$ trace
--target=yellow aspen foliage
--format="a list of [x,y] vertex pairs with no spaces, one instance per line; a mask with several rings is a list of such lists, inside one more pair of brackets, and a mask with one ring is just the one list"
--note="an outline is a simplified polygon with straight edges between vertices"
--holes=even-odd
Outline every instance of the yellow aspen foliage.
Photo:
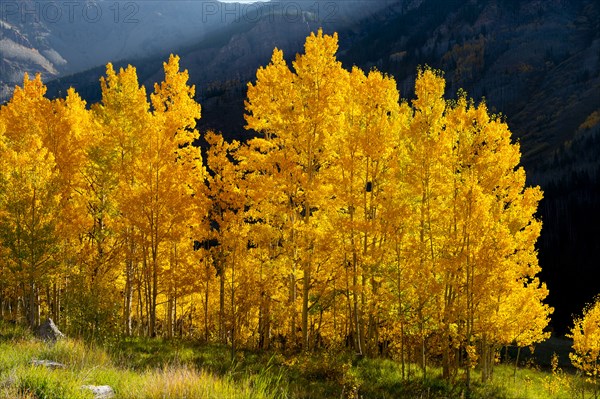
[[277,343],[285,345],[290,333],[292,319],[289,314],[291,299],[294,293],[290,291],[290,260],[288,256],[293,249],[286,239],[294,239],[293,230],[286,229],[289,214],[286,207],[286,197],[273,188],[279,181],[277,173],[279,162],[274,161],[275,144],[261,138],[256,138],[237,148],[234,154],[230,154],[238,164],[237,175],[244,177],[237,183],[244,194],[246,206],[244,211],[246,222],[250,224],[248,234],[248,251],[246,255],[247,267],[254,272],[254,280],[258,301],[254,309],[259,348],[268,348]]
[[200,151],[194,145],[199,138],[199,133],[195,128],[196,122],[201,116],[201,106],[195,100],[195,86],[188,86],[189,74],[187,70],[180,71],[179,56],[170,55],[169,60],[163,64],[165,77],[162,83],[154,85],[154,92],[150,96],[155,124],[159,124],[165,132],[172,135],[174,142],[178,147],[176,152],[178,164],[186,170],[185,176],[189,181],[191,191],[201,190],[201,182],[205,176]]
[[[197,139],[197,132],[193,129],[196,119],[200,117],[200,106],[193,101],[194,88],[187,86],[188,74],[179,70],[179,59],[173,56],[164,65],[165,79],[160,85],[156,85],[152,96],[153,112],[142,113],[146,103],[142,96],[143,89],[135,89],[134,71],[131,78],[132,88],[140,97],[139,110],[143,128],[136,127],[140,145],[136,147],[128,172],[131,177],[131,183],[124,186],[123,211],[128,221],[138,232],[148,279],[149,323],[148,332],[151,337],[156,335],[157,308],[165,270],[190,270],[193,257],[184,255],[193,252],[193,227],[199,219],[203,199],[198,182],[204,176],[199,149],[192,146],[193,140]],[[166,302],[176,299],[174,290],[170,290]],[[177,250],[177,256],[169,256]]]
[[600,372],[600,303],[597,298],[594,302],[586,307],[583,312],[583,316],[574,319],[574,325],[569,336],[573,341],[573,352],[569,355],[573,365],[588,376],[596,383]]
[[[291,267],[289,271],[290,335],[292,341],[296,341],[296,328],[297,303],[296,298],[300,298],[301,325],[299,329],[302,335],[300,345],[304,348],[309,348],[309,310],[315,306],[320,295],[312,296],[312,290],[324,282],[328,273],[322,263],[327,257],[327,243],[324,239],[326,213],[331,201],[331,187],[325,182],[326,170],[331,161],[333,143],[342,126],[342,109],[344,104],[343,85],[347,74],[335,56],[338,47],[337,34],[325,36],[321,30],[316,34],[311,34],[305,42],[305,54],[298,54],[292,65],[294,71],[289,70],[280,51],[274,50],[271,64],[258,70],[256,83],[248,85],[248,99],[246,103],[247,128],[256,130],[264,135],[264,140],[272,144],[267,156],[273,175],[273,199],[284,217],[285,244]],[[301,286],[301,294],[297,296],[297,290]]]
[[[511,144],[509,128],[496,116],[489,116],[485,104],[474,105],[462,92],[458,100],[448,105],[446,129],[454,133],[453,157],[452,168],[454,172],[452,202],[451,245],[448,259],[456,259],[458,268],[451,268],[451,276],[459,275],[450,288],[456,295],[457,303],[453,310],[455,322],[465,319],[464,339],[469,344],[477,340],[482,351],[478,355],[482,368],[484,380],[490,377],[495,347],[516,341],[519,346],[532,344],[543,340],[549,336],[544,330],[552,310],[542,302],[548,294],[535,275],[540,271],[534,246],[540,232],[541,224],[534,216],[541,194],[539,187],[525,188],[525,173],[518,167],[520,156],[518,145]],[[528,310],[520,313],[504,314],[506,308]],[[461,277],[460,269],[466,271]]]
[[45,136],[46,129],[52,129],[52,126],[46,123],[46,119],[51,116],[51,102],[45,97],[46,87],[42,82],[40,73],[31,80],[27,72],[24,76],[23,85],[15,87],[15,90],[11,99],[0,111],[5,122],[7,139],[11,141],[11,146],[15,151],[26,150],[37,144],[33,143]]
[[25,75],[23,87],[16,87],[14,97],[0,109],[0,118],[4,131],[5,144],[2,149],[2,181],[4,194],[1,199],[0,228],[0,239],[2,246],[8,250],[7,265],[23,290],[22,294],[28,325],[33,328],[38,325],[41,304],[39,294],[41,289],[55,277],[56,255],[59,248],[59,239],[54,235],[59,218],[59,207],[61,196],[54,156],[43,144],[42,140],[45,127],[45,119],[50,109],[50,101],[44,97],[46,88],[42,83],[39,75],[32,81]]
[[68,188],[77,187],[81,184],[80,168],[84,164],[86,155],[84,150],[89,146],[95,127],[92,115],[86,108],[86,102],[76,93],[74,89],[70,87],[65,98],[59,98],[52,101],[52,119],[47,121],[48,127],[43,138],[45,145],[54,155],[57,167],[64,185]]
[[[100,79],[102,97],[100,102],[92,105],[91,109],[98,124],[98,133],[88,148],[88,164],[86,168],[86,174],[88,193],[88,224],[87,228],[90,248],[85,253],[93,258],[89,260],[102,276],[110,275],[113,281],[120,273],[120,263],[124,248],[129,252],[141,249],[132,241],[136,235],[131,220],[136,213],[136,207],[130,207],[131,193],[135,186],[134,165],[140,157],[144,134],[151,128],[150,107],[144,87],[139,85],[135,68],[131,66],[115,71],[111,63],[106,66],[106,76]],[[132,260],[128,258],[126,265]],[[127,257],[133,256],[128,252]]]
[[54,156],[63,196],[62,211],[64,216],[60,234],[64,236],[71,235],[76,235],[81,224],[84,213],[80,194],[84,189],[85,181],[82,171],[87,160],[86,150],[91,146],[94,139],[93,134],[98,127],[91,112],[86,109],[86,102],[76,93],[74,89],[70,88],[65,99],[59,98],[52,101],[52,111],[46,121],[48,127],[43,138],[44,143]]
[[452,189],[448,182],[453,182],[451,163],[453,140],[452,133],[444,128],[446,102],[443,97],[446,83],[440,73],[429,69],[419,70],[415,86],[416,99],[412,101],[413,116],[404,132],[408,159],[402,179],[406,187],[406,197],[408,213],[403,256],[407,261],[409,272],[404,274],[410,284],[412,312],[414,316],[413,324],[417,331],[413,331],[420,342],[419,359],[422,369],[426,370],[428,351],[427,339],[440,328],[449,329],[450,323],[446,322],[445,327],[438,324],[443,318],[447,307],[444,302],[453,299],[445,284],[452,275],[447,275],[443,268],[441,252],[449,231],[447,227],[450,220],[449,198],[452,198]]
[[[412,308],[415,314],[421,340],[422,368],[426,367],[426,352],[441,355],[444,377],[451,378],[455,375],[460,348],[467,349],[466,369],[468,386],[470,382],[470,371],[478,362],[482,367],[484,380],[489,377],[496,347],[518,340],[518,344],[539,342],[549,336],[544,331],[552,310],[543,302],[548,292],[535,276],[540,271],[534,246],[542,224],[533,217],[542,193],[538,188],[525,188],[525,172],[519,167],[520,157],[519,146],[511,143],[509,128],[496,116],[489,116],[485,104],[476,105],[461,92],[456,101],[447,101],[443,98],[445,83],[440,73],[426,68],[419,71],[415,87],[414,114],[405,131],[408,162],[403,176],[410,214],[403,244],[409,270],[405,275],[413,286]],[[525,308],[529,311],[516,316],[506,314],[506,309]]]
[[[204,173],[199,149],[191,144],[198,138],[198,132],[194,130],[195,122],[200,116],[200,106],[194,101],[195,88],[187,85],[188,73],[179,71],[179,57],[172,56],[164,65],[165,80],[155,86],[155,92],[151,95],[152,111],[144,87],[139,85],[135,68],[130,66],[117,72],[108,63],[105,77],[101,79],[102,101],[92,107],[101,133],[89,148],[87,175],[90,198],[89,207],[92,225],[87,229],[95,235],[97,262],[106,265],[103,270],[119,273],[119,283],[124,285],[124,316],[126,333],[131,335],[134,323],[149,335],[156,335],[157,304],[160,292],[165,292],[166,312],[169,316],[167,334],[172,334],[176,316],[176,303],[182,297],[190,294],[189,290],[174,288],[185,279],[190,280],[196,257],[192,255],[194,237],[199,235],[203,209],[205,205],[202,180]],[[163,272],[166,290],[161,283]],[[134,290],[139,300],[134,301]]]
[[[66,280],[77,274],[73,266],[78,253],[82,248],[80,244],[83,231],[81,227],[85,225],[86,201],[83,195],[86,184],[83,172],[86,161],[86,151],[96,129],[91,113],[86,109],[86,104],[72,88],[68,90],[66,98],[50,101],[44,97],[46,89],[38,75],[33,81],[25,76],[23,88],[17,88],[12,100],[2,111],[12,133],[21,132],[18,137],[14,135],[13,148],[26,152],[41,144],[53,157],[53,166],[56,177],[55,188],[60,195],[59,202],[53,211],[56,222],[54,232],[55,239],[61,244],[55,248],[60,252],[55,255],[56,266],[54,271],[68,277],[52,279],[52,301],[48,304],[53,318],[58,321],[60,317],[59,295]],[[49,290],[50,278],[47,285],[44,289]],[[42,140],[37,145],[34,140]]]
[[336,155],[334,165],[329,171],[331,184],[336,187],[335,194],[339,209],[334,218],[332,233],[340,244],[337,263],[346,266],[331,277],[339,284],[333,295],[343,291],[345,286],[349,288],[345,295],[346,303],[340,302],[339,306],[350,310],[346,316],[350,335],[357,353],[373,352],[376,347],[384,310],[382,299],[386,288],[383,281],[387,262],[387,244],[384,238],[389,231],[388,219],[383,217],[386,204],[391,198],[393,154],[396,148],[392,145],[399,127],[399,96],[394,80],[374,70],[367,75],[355,66],[349,76],[346,109],[346,125],[338,135],[334,145]]
[[246,185],[242,177],[243,171],[240,167],[240,163],[235,160],[240,142],[227,143],[220,135],[210,131],[204,136],[210,147],[207,154],[207,166],[210,171],[208,179],[209,195],[211,202],[209,217],[212,229],[210,236],[217,244],[212,250],[215,270],[219,280],[219,309],[218,322],[220,339],[231,343],[233,351],[239,343],[247,343],[250,336],[250,331],[257,331],[255,310],[260,301],[259,284],[257,280],[261,277],[254,268],[249,267],[248,249],[251,238],[249,231],[251,227],[247,213],[247,198]]
[[[50,113],[46,115],[45,122],[48,126],[44,130],[43,141],[45,146],[54,156],[57,175],[57,183],[61,192],[60,215],[55,234],[61,240],[60,253],[56,255],[60,265],[60,278],[53,283],[52,292],[51,315],[56,322],[61,321],[61,302],[68,303],[67,296],[60,294],[66,291],[71,283],[78,285],[76,276],[78,272],[77,264],[86,248],[82,243],[82,238],[87,230],[81,227],[86,226],[87,186],[86,178],[87,150],[91,145],[98,127],[91,112],[86,109],[86,102],[76,93],[74,89],[70,87],[65,98],[58,98],[52,101]],[[63,329],[68,327],[63,323]]]
[[106,145],[117,150],[117,158],[120,164],[120,173],[124,179],[131,182],[132,162],[136,158],[141,147],[139,140],[141,134],[150,123],[149,114],[150,109],[145,88],[139,85],[135,68],[131,66],[115,71],[111,63],[106,66],[106,76],[100,79],[102,94],[101,102],[93,105],[92,108],[102,126],[102,136],[107,140]]
[[39,308],[38,287],[52,280],[55,263],[54,255],[58,252],[58,238],[54,235],[59,216],[57,211],[60,199],[52,155],[41,144],[41,140],[30,142],[29,150],[16,151],[9,149],[1,155],[10,166],[7,171],[5,183],[6,193],[2,205],[4,211],[0,220],[0,238],[4,247],[9,249],[10,253],[8,266],[26,288],[26,305],[29,325],[34,328],[39,322]]
[[149,106],[144,89],[139,87],[135,70],[132,66],[117,72],[109,63],[106,68],[106,76],[100,79],[102,94],[101,102],[91,105],[91,120],[88,124],[93,134],[87,136],[87,143],[85,147],[85,163],[82,169],[83,187],[79,190],[81,247],[77,261],[77,272],[71,272],[71,278],[74,289],[69,305],[80,312],[73,319],[73,328],[100,338],[119,329],[121,301],[106,302],[94,299],[101,297],[119,298],[123,288],[122,276],[127,274],[124,270],[125,250],[132,248],[133,232],[125,210],[122,206],[127,189],[133,183],[132,168],[133,161],[139,152],[139,134],[149,124],[147,115]]

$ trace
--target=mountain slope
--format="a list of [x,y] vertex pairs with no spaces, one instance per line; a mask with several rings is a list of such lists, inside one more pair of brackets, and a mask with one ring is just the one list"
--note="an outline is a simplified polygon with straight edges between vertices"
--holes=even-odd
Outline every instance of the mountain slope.
[[78,0],[67,2],[44,2],[33,0],[17,0],[2,3],[0,7],[0,101],[7,98],[15,85],[22,82],[23,73],[41,73],[46,81],[56,77],[76,73],[100,65],[128,58],[137,58],[167,54],[172,48],[193,44],[203,39],[207,33],[231,23],[240,18],[249,6],[236,3],[223,4],[215,0],[186,0],[170,1],[164,0],[135,2],[129,1],[98,1]]
[[[476,99],[485,96],[489,105],[506,115],[513,130],[523,143],[526,166],[530,169],[572,136],[578,127],[598,104],[598,89],[600,82],[600,6],[594,1],[490,1],[473,2],[450,1],[446,2],[424,1],[420,7],[404,13],[397,10],[395,16],[385,18],[377,24],[348,39],[349,45],[342,59],[362,65],[373,65],[395,76],[404,95],[410,95],[417,65],[427,64],[445,71],[450,94],[462,87]],[[567,115],[560,112],[565,105],[571,112]]]

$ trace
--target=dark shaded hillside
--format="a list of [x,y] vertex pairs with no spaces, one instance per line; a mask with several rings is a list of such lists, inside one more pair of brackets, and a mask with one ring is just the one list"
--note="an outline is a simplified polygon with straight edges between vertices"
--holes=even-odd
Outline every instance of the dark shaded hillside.
[[[252,80],[258,67],[268,63],[274,46],[282,49],[289,61],[301,48],[307,34],[323,25],[326,32],[338,31],[340,35],[340,58],[347,67],[355,64],[364,68],[374,67],[395,75],[403,98],[411,98],[417,66],[427,64],[445,71],[450,96],[462,87],[475,99],[485,98],[491,109],[504,115],[524,154],[523,162],[531,184],[540,184],[546,193],[539,212],[544,224],[539,246],[543,275],[550,288],[550,304],[556,308],[553,325],[559,331],[564,333],[573,313],[577,312],[600,291],[597,279],[600,275],[600,150],[600,5],[594,0],[553,1],[515,0],[483,0],[477,1],[433,0],[394,1],[390,0],[345,2],[340,0],[334,14],[324,6],[333,2],[295,2],[303,12],[294,14],[288,8],[266,9],[260,18],[245,19],[211,35],[196,45],[177,51],[198,89],[198,98],[204,110],[198,128],[220,130],[229,138],[247,138],[250,134],[244,130],[243,107],[247,81]],[[50,92],[56,95],[72,83],[84,97],[94,101],[99,99],[98,77],[104,72],[102,67],[49,84]],[[140,79],[148,85],[161,79],[161,58],[131,61],[138,69]]]
[[353,36],[345,36],[341,58],[349,64],[354,63],[363,66],[374,66],[395,76],[404,95],[410,97],[417,65],[427,64],[446,71],[449,95],[462,88],[475,98],[485,97],[492,108],[506,115],[513,131],[523,144],[524,162],[530,171],[538,162],[571,138],[581,123],[599,106],[600,72],[600,5],[592,0],[539,2],[529,1],[480,1],[476,2],[454,1],[443,2],[425,1],[417,8],[403,12],[400,5],[391,8],[379,22],[370,24]]
[[580,314],[582,307],[600,293],[600,288],[597,282],[600,274],[600,126],[596,120],[600,113],[596,111],[587,123],[597,122],[593,127],[587,127],[586,122],[582,128],[578,129],[573,139],[566,142],[541,164],[531,179],[538,179],[545,191],[545,196],[540,205],[539,213],[544,223],[539,243],[540,262],[543,267],[543,279],[548,282],[551,292],[551,300],[556,309],[554,319],[556,328],[560,331],[571,322],[573,313]]

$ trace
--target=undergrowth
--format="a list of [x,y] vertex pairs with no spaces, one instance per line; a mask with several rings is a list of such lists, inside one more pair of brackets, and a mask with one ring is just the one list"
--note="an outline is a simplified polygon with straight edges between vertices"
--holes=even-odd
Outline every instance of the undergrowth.
[[[441,379],[441,369],[430,367],[425,378],[417,365],[412,365],[403,378],[399,364],[389,359],[358,358],[344,351],[325,351],[285,356],[281,353],[245,350],[237,351],[232,361],[230,347],[175,340],[138,338],[122,340],[104,347],[70,339],[47,343],[34,339],[27,331],[16,326],[0,323],[0,398],[15,399],[93,399],[91,392],[82,389],[82,385],[109,385],[114,389],[117,399],[210,398],[273,399],[296,398],[300,399],[349,398],[355,399],[382,398],[448,399],[465,397],[464,374],[459,374],[452,383]],[[549,370],[541,370],[531,361],[529,366],[516,369],[510,363],[496,366],[492,380],[485,383],[479,382],[480,375],[474,369],[471,399],[567,399],[583,397],[593,391],[591,384],[583,378],[559,367],[559,358],[554,356]],[[33,359],[54,361],[64,364],[66,368],[52,369],[33,365]]]

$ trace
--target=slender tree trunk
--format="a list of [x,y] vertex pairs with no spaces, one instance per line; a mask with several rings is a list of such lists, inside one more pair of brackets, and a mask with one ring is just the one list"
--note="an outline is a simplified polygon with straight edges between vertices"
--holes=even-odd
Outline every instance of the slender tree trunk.
[[422,362],[423,380],[425,381],[427,378],[427,369],[426,348],[426,341],[424,333],[423,321],[421,324],[421,358]]
[[[174,328],[173,332],[174,336],[177,332],[178,316],[177,310],[178,300],[177,286],[176,285],[174,289],[173,308],[173,321],[174,319],[173,328]],[[181,328],[179,332],[179,336],[183,335],[182,334],[182,330],[183,326],[180,322]],[[191,309],[190,307],[190,311],[191,313]]]
[[481,355],[481,363],[480,367],[481,371],[481,382],[484,383],[487,381],[487,371],[488,373],[487,367],[488,369],[487,360],[487,347],[486,343],[485,334],[481,339],[480,345]]
[[362,338],[362,331],[360,318],[359,301],[359,296],[357,292],[358,288],[358,264],[357,255],[354,250],[353,257],[353,291],[353,306],[354,324],[355,340],[355,349],[359,355],[363,355]]
[[210,282],[209,275],[209,267],[207,263],[207,258],[205,255],[206,284],[205,286],[204,309],[204,319],[205,337],[205,341],[208,342],[209,340],[209,323],[208,319],[209,315],[208,313],[209,299],[209,280]]
[[125,292],[125,330],[126,336],[132,336],[132,313],[133,291],[132,278],[129,274],[130,271],[127,271],[127,278]]
[[[35,241],[34,234],[31,235],[29,262],[29,269],[30,273],[29,280],[30,278],[29,285],[30,290],[29,297],[29,325],[31,329],[37,327],[37,314],[38,312],[37,289],[35,271],[36,273],[36,262],[34,250],[35,246]],[[36,223],[36,210],[35,206],[37,195],[37,190],[34,189],[32,199],[31,230],[35,229]]]
[[53,284],[53,318],[58,325],[61,322],[60,317],[60,289],[57,283],[55,281]]
[[366,300],[366,279],[364,269],[361,272],[361,278],[360,303],[358,316],[359,324],[359,340],[360,350],[359,354],[362,356],[366,354],[367,350],[366,345],[365,318]]
[[260,270],[260,285],[261,289],[259,315],[259,343],[258,347],[261,349],[270,349],[270,341],[271,313],[270,314],[271,307],[271,298],[267,291],[265,284],[266,284],[264,277],[263,264],[261,261]]
[[225,277],[224,264],[222,264],[220,259],[220,272],[219,276],[220,280],[219,299],[219,338],[222,343],[226,343],[225,320]]
[[233,362],[235,359],[235,335],[236,323],[235,300],[235,272],[236,252],[234,247],[232,252],[231,269],[231,361]]
[[[169,326],[171,337],[175,336],[176,332],[177,316],[177,285],[176,283],[172,285],[171,293],[172,291],[172,310],[170,314],[171,319],[171,323],[169,323]],[[172,264],[175,270],[178,270],[179,265],[178,264],[178,249],[175,243],[173,246],[173,259]],[[172,277],[173,279],[176,277]]]
[[[465,232],[466,260],[465,268],[466,270],[466,303],[467,307],[466,334],[466,343],[469,349],[467,352],[466,373],[466,399],[471,398],[471,370],[473,365],[471,357],[468,352],[474,350],[471,348],[474,331],[474,266],[472,261],[471,263],[471,255],[470,251],[471,247],[470,242],[470,235]],[[471,202],[469,202],[467,213],[467,223],[469,222],[471,211]]]
[[445,325],[444,330],[444,335],[442,343],[443,345],[442,361],[443,379],[450,380],[450,355],[449,338],[449,334],[448,329]]
[[144,252],[144,297],[145,301],[144,305],[145,315],[145,323],[144,327],[146,336],[150,336],[151,300],[152,294],[151,287],[151,273],[149,263],[148,253],[148,249],[145,245]]
[[337,313],[337,289],[334,283],[333,294],[332,306],[333,326],[333,331],[336,332],[340,330],[338,330]]
[[[270,307],[270,298],[265,298],[262,305],[261,305],[259,321],[260,324],[259,329],[259,349],[270,349],[270,326],[271,322]],[[267,296],[264,292],[260,295]]]
[[151,275],[152,280],[151,283],[150,324],[149,328],[150,337],[157,337],[157,309],[158,287],[158,275],[159,271],[158,258],[159,249],[158,232],[158,216],[152,216],[151,235],[152,240],[151,243],[151,266],[152,264]]
[[172,290],[169,290],[167,302],[166,317],[166,332],[167,338],[172,338],[173,336],[173,295],[171,291]]
[[303,274],[302,306],[302,346],[304,350],[309,350],[308,318],[309,293],[310,289],[311,269],[311,261],[309,255],[309,259],[305,267]]
[[48,308],[48,312],[47,317],[48,317],[52,318],[56,323],[56,320],[54,316],[54,305],[52,293],[51,286],[50,284],[46,284],[45,287],[45,300]]
[[[356,340],[354,330],[355,323],[352,308],[351,294],[349,278],[348,273],[349,265],[346,259],[344,268],[345,270],[345,287],[347,311],[346,324],[347,325],[346,332],[346,337],[352,337],[352,342],[353,347],[356,351]],[[349,340],[347,338],[347,343]],[[349,343],[346,345],[349,346]]]
[[36,285],[34,281],[29,281],[29,296],[27,309],[28,317],[28,322],[30,329],[34,329],[36,326],[37,315],[36,317],[37,310],[37,304]]
[[153,248],[152,271],[152,282],[151,293],[150,316],[150,337],[156,337],[157,333],[156,328],[156,318],[157,302],[158,292],[157,288],[158,284],[158,270],[157,255],[155,250]]
[[413,360],[413,345],[409,345],[407,349],[407,361],[408,359],[407,366],[407,374],[409,378],[410,378],[412,374],[411,369],[411,364]]
[[401,349],[400,353],[401,361],[401,372],[403,382],[406,378],[405,369],[405,339],[404,322],[402,321],[400,322],[401,340]]
[[21,323],[25,317],[26,321],[27,319],[28,321],[27,316],[28,315],[27,310],[27,306],[26,304],[27,300],[25,296],[26,294],[25,290],[22,290],[23,294],[18,297],[17,300],[16,310],[17,322]]
[[133,236],[133,229],[131,228],[128,235],[129,243],[129,250],[127,256],[126,263],[126,267],[125,300],[125,331],[127,336],[132,336],[132,310],[133,294],[134,260],[135,242]]
[[485,383],[491,380],[493,371],[495,349],[491,344],[487,342],[487,338],[484,334],[482,342],[482,359],[483,363],[482,368],[482,383]]
[[297,294],[296,290],[295,265],[295,259],[294,261],[294,268],[293,272],[289,274],[290,288],[290,301],[291,321],[291,325],[290,338],[294,347],[297,343],[296,334],[296,302]]
[[[593,383],[594,399],[598,399],[598,394],[597,396],[598,391],[597,382],[597,378],[596,373],[594,373],[593,378]],[[595,361],[594,367],[594,371],[598,370],[597,369],[597,361]]]
[[521,349],[521,348],[522,347],[518,346],[516,359],[515,360],[513,374],[513,382],[516,382],[516,376],[518,365]]
[[396,243],[396,264],[397,268],[396,273],[397,295],[398,317],[400,324],[400,354],[401,366],[402,380],[405,380],[406,376],[405,371],[405,335],[404,316],[402,310],[402,289],[401,280],[402,276],[401,261],[401,256],[400,247],[397,240]]
[[143,278],[142,271],[139,271],[138,274],[137,288],[138,300],[138,310],[139,324],[137,330],[137,334],[140,334],[140,328],[143,328],[145,322],[144,317],[144,296],[142,295],[143,285]]
[[[378,289],[378,285],[373,275],[371,275],[370,282],[371,280],[372,293],[371,295],[373,299],[369,307],[370,311],[369,320],[369,330],[367,346],[372,348],[371,353],[374,351],[376,352],[379,344],[380,344],[380,330],[379,332],[380,316],[378,310],[378,306],[377,299],[379,294]],[[387,351],[387,343],[383,342],[382,345],[381,355],[385,355]]]

